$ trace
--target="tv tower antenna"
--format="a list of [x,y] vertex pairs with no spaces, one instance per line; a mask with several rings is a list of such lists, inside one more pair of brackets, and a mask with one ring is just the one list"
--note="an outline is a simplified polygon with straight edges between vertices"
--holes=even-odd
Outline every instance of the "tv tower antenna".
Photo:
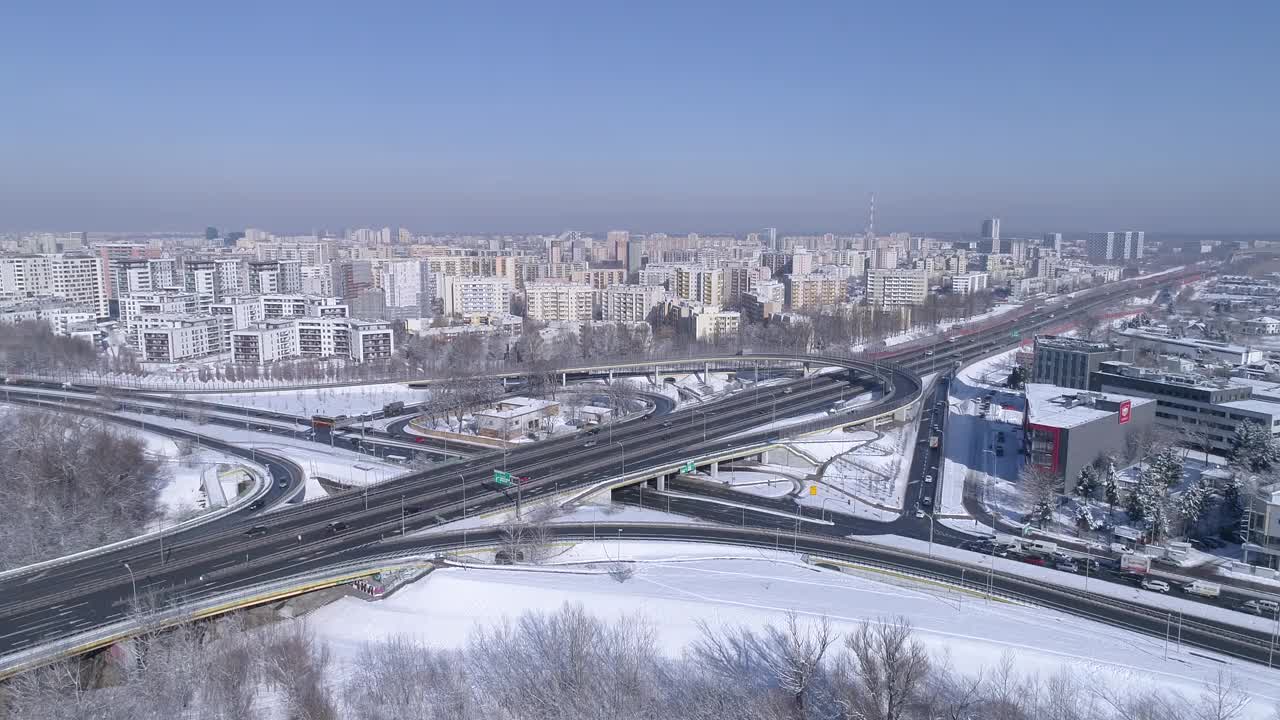
[[874,249],[875,243],[874,225],[875,213],[875,192],[870,193],[870,199],[868,221],[865,236],[865,245],[868,250]]

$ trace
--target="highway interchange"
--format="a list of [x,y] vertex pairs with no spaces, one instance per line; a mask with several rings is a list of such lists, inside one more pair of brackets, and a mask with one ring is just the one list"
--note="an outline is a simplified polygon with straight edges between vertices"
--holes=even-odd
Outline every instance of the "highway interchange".
[[[18,658],[26,650],[129,618],[135,605],[158,607],[181,605],[258,583],[406,551],[444,549],[459,538],[450,533],[412,536],[418,530],[509,505],[517,495],[526,502],[573,487],[594,487],[638,470],[671,467],[749,445],[766,446],[791,430],[759,429],[776,418],[812,415],[875,386],[877,370],[888,393],[856,412],[866,416],[913,401],[920,388],[912,385],[912,374],[878,363],[735,395],[691,409],[660,408],[650,416],[589,435],[582,434],[461,459],[370,487],[299,505],[283,504],[302,486],[302,470],[288,460],[204,437],[200,441],[225,452],[255,459],[271,471],[271,482],[260,502],[164,539],[164,557],[157,542],[132,544],[66,562],[0,575],[0,657]],[[673,511],[723,521],[725,526],[712,529],[670,525],[646,530],[671,538],[702,532],[722,542],[778,544],[786,530],[796,551],[889,564],[947,578],[966,571],[955,564],[853,542],[838,536],[892,533],[924,539],[933,531],[937,541],[955,545],[967,538],[908,511],[896,523],[870,523],[827,511],[831,525],[808,522],[796,533],[795,506],[770,508],[770,500],[750,499],[759,511],[668,498]],[[1036,602],[1150,631],[1166,620],[1144,608],[1094,600],[995,571],[987,580],[994,591],[1034,598]],[[929,355],[904,363],[907,371],[945,370],[1008,346],[1012,327],[1028,332],[1060,322],[1046,309],[1034,312],[953,343],[937,343]],[[1195,643],[1198,626],[1205,647],[1258,661],[1268,644],[1261,637],[1223,624],[1192,622],[1187,640]],[[917,444],[909,497],[930,498],[940,483],[922,483],[924,473],[938,478],[938,450]],[[6,400],[30,404],[67,404],[71,398],[51,398],[36,388],[8,385]],[[1075,300],[1071,313],[1086,312],[1140,288],[1129,287]],[[517,490],[495,490],[488,481],[503,466],[533,480]],[[470,530],[472,543],[492,541],[492,529]],[[564,524],[555,532],[580,537],[585,528]],[[87,394],[80,404],[83,412],[103,412]],[[638,489],[618,489],[617,498],[635,502]],[[923,407],[929,411],[946,392],[939,387]],[[840,363],[838,358],[813,358],[817,367]],[[396,422],[385,434],[391,441],[403,432]],[[169,435],[186,433],[171,427],[150,426]],[[928,412],[921,412],[922,432],[930,421]],[[630,526],[616,528],[636,535]]]

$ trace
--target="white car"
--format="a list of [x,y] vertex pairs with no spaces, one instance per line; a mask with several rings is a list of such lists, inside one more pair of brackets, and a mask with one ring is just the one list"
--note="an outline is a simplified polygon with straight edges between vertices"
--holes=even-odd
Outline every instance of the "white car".
[[1169,584],[1163,580],[1151,579],[1142,579],[1141,587],[1146,590],[1157,592],[1168,593],[1170,589]]
[[932,475],[926,475],[924,478],[924,482],[927,483],[933,483],[934,479]]

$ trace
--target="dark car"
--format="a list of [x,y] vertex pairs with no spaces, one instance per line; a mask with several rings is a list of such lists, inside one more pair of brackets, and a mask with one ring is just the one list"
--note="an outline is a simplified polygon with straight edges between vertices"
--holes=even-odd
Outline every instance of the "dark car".
[[244,534],[249,537],[258,537],[267,534],[270,529],[262,525],[258,525],[247,530]]
[[421,511],[421,508],[418,506],[411,506],[413,505],[404,507],[404,515],[412,515],[417,513]]
[[328,524],[328,531],[331,533],[339,533],[349,529],[349,525],[342,521],[335,521]]
[[251,503],[248,507],[248,511],[255,511],[261,509],[264,505],[264,500],[260,499]]
[[283,489],[289,487],[289,479],[283,479],[278,482],[278,487]]

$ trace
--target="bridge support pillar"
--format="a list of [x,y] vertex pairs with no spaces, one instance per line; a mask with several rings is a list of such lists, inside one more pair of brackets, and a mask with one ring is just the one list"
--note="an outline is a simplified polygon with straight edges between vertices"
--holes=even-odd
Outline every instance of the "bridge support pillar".
[[657,476],[656,481],[656,489],[659,491],[666,491],[666,481],[667,477],[665,473],[664,473]]
[[713,479],[719,478],[718,477],[719,460],[711,463],[710,470],[710,474]]
[[567,386],[567,373],[562,373],[562,387]]
[[802,377],[809,377],[815,373],[816,373],[816,369],[809,363],[805,362],[803,365]]
[[709,361],[704,364],[704,380],[709,377],[711,370],[710,368],[711,364]]

